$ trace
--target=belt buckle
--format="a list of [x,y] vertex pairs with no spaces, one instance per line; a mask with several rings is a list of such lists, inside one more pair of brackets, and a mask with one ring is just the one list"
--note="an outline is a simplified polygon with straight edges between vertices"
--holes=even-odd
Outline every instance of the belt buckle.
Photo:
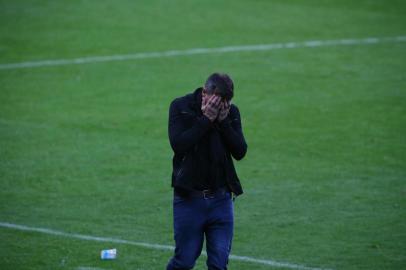
[[202,191],[203,195],[203,198],[206,199],[214,198],[215,197],[213,192],[211,190],[207,189],[208,190],[204,190]]

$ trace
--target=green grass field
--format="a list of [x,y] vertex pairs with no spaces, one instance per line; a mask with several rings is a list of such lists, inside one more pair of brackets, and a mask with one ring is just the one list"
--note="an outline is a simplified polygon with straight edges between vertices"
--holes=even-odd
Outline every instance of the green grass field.
[[[65,232],[173,246],[172,223],[172,196],[170,182],[172,154],[167,136],[168,111],[171,100],[202,85],[207,76],[214,71],[228,72],[232,77],[236,86],[234,103],[239,106],[248,147],[247,157],[236,165],[245,193],[235,201],[235,231],[232,254],[316,268],[341,269],[406,269],[406,42],[382,42],[374,44],[310,47],[260,51],[190,55],[74,65],[0,69],[0,222],[51,229]],[[20,1],[2,0],[0,4],[0,65],[20,62],[215,47],[324,40],[396,37],[406,35],[406,3],[402,1],[326,1],[300,0],[284,1]],[[0,269],[138,269],[147,270],[164,269],[173,252],[122,244],[96,242],[8,228],[0,226]],[[283,269],[269,265],[231,260],[228,269]],[[116,261],[100,261],[100,250],[116,247],[120,255]],[[205,257],[201,256],[195,269],[205,269]]]

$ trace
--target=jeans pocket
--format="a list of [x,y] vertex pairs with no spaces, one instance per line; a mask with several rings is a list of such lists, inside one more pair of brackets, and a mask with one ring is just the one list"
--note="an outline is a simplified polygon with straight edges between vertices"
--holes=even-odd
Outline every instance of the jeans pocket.
[[183,202],[186,201],[186,198],[178,195],[174,195],[173,200],[173,204],[178,204]]

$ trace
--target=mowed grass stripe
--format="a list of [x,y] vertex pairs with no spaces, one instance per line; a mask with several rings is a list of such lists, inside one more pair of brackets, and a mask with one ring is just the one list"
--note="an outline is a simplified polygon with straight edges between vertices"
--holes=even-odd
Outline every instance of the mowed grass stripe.
[[[35,232],[51,235],[90,241],[105,242],[130,245],[146,248],[154,249],[159,250],[167,250],[172,251],[175,249],[173,246],[132,241],[121,239],[114,238],[93,236],[73,233],[69,233],[45,228],[32,227],[24,225],[15,224],[4,222],[0,222],[0,227],[18,230],[22,231]],[[260,259],[244,256],[230,255],[230,260],[240,261],[258,264],[268,265],[274,267],[286,268],[302,270],[329,270],[324,268],[319,268],[309,267],[292,263],[284,262],[279,262],[271,260]],[[207,256],[207,252],[202,252],[203,256]]]
[[168,57],[183,56],[201,54],[226,53],[248,51],[263,51],[279,49],[285,49],[313,47],[360,45],[364,45],[380,43],[389,43],[406,42],[406,36],[397,36],[395,37],[370,37],[358,39],[319,40],[313,40],[297,42],[277,43],[268,44],[246,45],[231,46],[212,48],[195,48],[183,50],[172,50],[160,52],[147,52],[121,55],[99,56],[93,56],[70,59],[55,59],[15,63],[10,63],[0,64],[0,70],[5,70],[27,68],[33,68],[49,66],[77,65],[91,63],[135,60],[139,59]]

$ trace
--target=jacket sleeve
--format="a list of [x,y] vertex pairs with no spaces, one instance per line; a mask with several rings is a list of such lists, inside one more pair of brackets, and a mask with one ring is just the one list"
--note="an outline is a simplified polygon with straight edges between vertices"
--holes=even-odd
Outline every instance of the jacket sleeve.
[[192,127],[186,127],[184,121],[183,117],[185,117],[184,113],[178,107],[177,100],[175,100],[170,104],[169,114],[168,129],[170,144],[172,148],[175,153],[182,153],[186,152],[196,145],[206,132],[211,128],[212,124],[210,120],[205,116],[197,117],[194,119],[194,123]]
[[228,117],[219,124],[219,129],[222,136],[228,149],[232,155],[236,160],[241,160],[245,155],[247,151],[247,144],[244,137],[242,130],[240,114],[238,109],[235,105],[233,110],[230,109],[230,113]]

